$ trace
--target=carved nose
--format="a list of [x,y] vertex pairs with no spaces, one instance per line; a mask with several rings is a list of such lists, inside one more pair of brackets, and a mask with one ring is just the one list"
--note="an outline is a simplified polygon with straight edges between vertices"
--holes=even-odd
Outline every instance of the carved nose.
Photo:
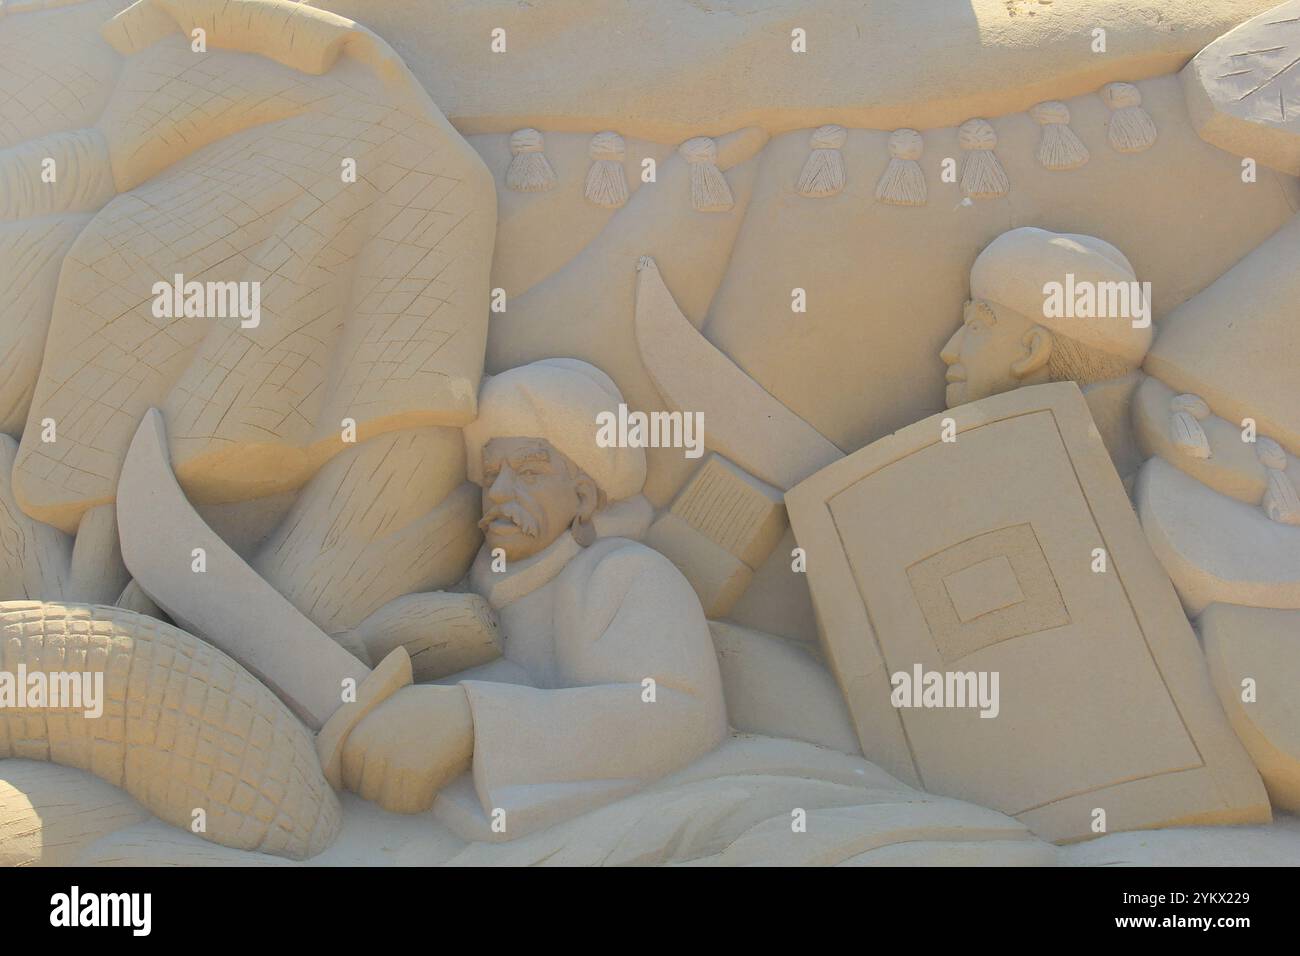
[[961,342],[966,327],[963,325],[951,336],[941,351],[940,356],[941,360],[947,365],[952,365],[958,362],[960,355]]
[[488,498],[492,503],[497,504],[510,500],[514,497],[513,486],[513,473],[508,466],[503,466],[488,490]]

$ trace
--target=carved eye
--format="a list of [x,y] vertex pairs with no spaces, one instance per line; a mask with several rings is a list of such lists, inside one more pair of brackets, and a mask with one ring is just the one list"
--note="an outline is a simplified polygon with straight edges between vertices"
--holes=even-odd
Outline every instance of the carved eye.
[[983,330],[988,330],[996,324],[996,317],[989,307],[979,302],[971,306],[966,315],[966,324],[976,329]]

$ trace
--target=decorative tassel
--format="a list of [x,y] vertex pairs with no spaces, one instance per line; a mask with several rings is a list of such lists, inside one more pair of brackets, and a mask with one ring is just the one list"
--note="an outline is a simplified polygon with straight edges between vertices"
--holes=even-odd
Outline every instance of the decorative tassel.
[[797,186],[798,192],[802,195],[815,198],[835,195],[843,189],[845,181],[843,161],[840,150],[846,139],[846,129],[837,125],[826,125],[817,129],[811,136],[810,145],[812,152],[803,167]]
[[513,158],[506,174],[506,185],[513,190],[523,192],[539,192],[551,189],[556,183],[556,176],[543,152],[544,142],[541,132],[530,127],[513,132],[510,139],[510,146]]
[[1042,135],[1037,154],[1040,163],[1048,170],[1062,171],[1075,169],[1085,164],[1089,158],[1088,151],[1075,132],[1069,127],[1070,113],[1065,103],[1058,101],[1045,101],[1030,108],[1029,114],[1042,128]]
[[1210,415],[1210,408],[1199,396],[1190,393],[1179,395],[1170,400],[1170,441],[1182,454],[1195,459],[1209,459],[1212,455],[1208,440],[1200,423]]
[[1270,520],[1289,525],[1300,525],[1300,498],[1293,483],[1287,474],[1288,456],[1279,443],[1272,439],[1261,436],[1257,439],[1256,451],[1257,457],[1267,468],[1268,485],[1260,503]]
[[1157,136],[1157,130],[1151,117],[1141,105],[1142,99],[1140,91],[1133,84],[1117,82],[1108,84],[1101,89],[1100,95],[1112,112],[1108,135],[1109,141],[1113,148],[1122,153],[1140,152],[1152,146]]
[[1006,195],[1009,189],[1009,180],[994,152],[998,140],[993,127],[985,119],[973,118],[962,124],[959,130],[959,144],[968,154],[961,178],[961,188],[970,198],[994,198]]
[[629,195],[623,163],[626,155],[624,138],[616,132],[606,131],[594,135],[589,147],[589,154],[593,162],[588,171],[585,186],[585,195],[588,200],[599,206],[607,208],[619,208],[627,202]]
[[927,190],[923,173],[917,161],[921,155],[923,146],[921,134],[913,129],[903,128],[894,131],[889,137],[888,146],[891,158],[876,187],[875,196],[878,202],[897,205],[914,206],[925,205],[927,198]]
[[719,212],[731,209],[734,201],[727,181],[716,165],[717,149],[715,142],[709,137],[695,137],[680,145],[679,151],[691,166],[691,196],[694,209],[703,212]]

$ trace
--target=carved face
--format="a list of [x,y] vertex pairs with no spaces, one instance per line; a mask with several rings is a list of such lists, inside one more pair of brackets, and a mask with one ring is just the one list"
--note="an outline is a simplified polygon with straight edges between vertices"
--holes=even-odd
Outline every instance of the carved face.
[[1051,334],[1018,314],[1006,309],[1000,310],[982,301],[971,301],[966,304],[963,323],[941,350],[940,357],[947,366],[945,400],[948,408],[1013,389],[1021,385],[1046,381],[1046,360],[1052,345]]
[[493,438],[483,448],[482,519],[479,524],[489,549],[502,548],[508,562],[525,559],[545,549],[570,526],[576,515],[588,519],[595,510],[596,492],[594,483],[563,454],[543,438]]

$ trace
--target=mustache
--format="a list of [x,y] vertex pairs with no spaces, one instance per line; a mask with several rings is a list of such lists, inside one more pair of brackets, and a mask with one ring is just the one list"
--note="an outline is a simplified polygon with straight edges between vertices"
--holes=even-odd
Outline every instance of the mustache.
[[510,501],[493,507],[483,515],[478,524],[480,530],[486,532],[491,523],[499,519],[504,519],[509,521],[513,524],[523,533],[531,537],[537,537],[540,530],[538,521],[516,501]]

